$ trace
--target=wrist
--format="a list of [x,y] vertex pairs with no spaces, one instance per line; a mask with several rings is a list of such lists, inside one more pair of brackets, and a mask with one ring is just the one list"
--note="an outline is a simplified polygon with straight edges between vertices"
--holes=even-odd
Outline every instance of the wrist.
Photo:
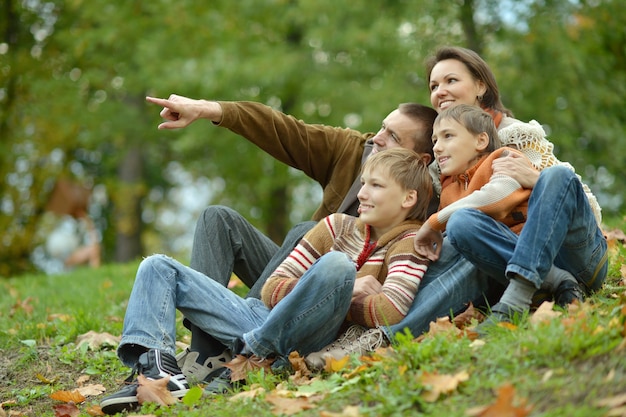
[[223,115],[223,110],[220,104],[216,101],[200,100],[200,117],[211,121],[216,124],[221,123]]

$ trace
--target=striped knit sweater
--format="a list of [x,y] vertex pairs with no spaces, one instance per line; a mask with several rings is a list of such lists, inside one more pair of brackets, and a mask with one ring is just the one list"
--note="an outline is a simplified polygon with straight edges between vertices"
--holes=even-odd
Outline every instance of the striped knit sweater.
[[492,164],[493,160],[502,156],[503,152],[520,152],[504,147],[497,150],[488,155],[483,157],[471,168],[463,174],[456,176],[441,176],[442,187],[439,211],[430,216],[427,221],[432,228],[440,231],[444,230],[452,213],[461,208],[475,208],[510,227],[512,231],[519,233],[526,221],[528,202],[531,190],[522,188],[517,181],[507,175],[493,175]]
[[347,320],[370,328],[385,324],[395,324],[405,317],[414,299],[421,281],[427,269],[428,260],[418,257],[413,248],[413,238],[422,223],[415,220],[406,220],[379,238],[370,255],[365,258],[362,254],[367,246],[368,227],[357,218],[343,214],[331,214],[316,225],[312,230],[308,232],[297,246],[266,282],[262,290],[262,300],[271,309],[292,290],[301,276],[323,255],[331,251],[339,251],[348,255],[357,265],[357,279],[367,275],[374,275],[382,285],[382,293],[352,299]]

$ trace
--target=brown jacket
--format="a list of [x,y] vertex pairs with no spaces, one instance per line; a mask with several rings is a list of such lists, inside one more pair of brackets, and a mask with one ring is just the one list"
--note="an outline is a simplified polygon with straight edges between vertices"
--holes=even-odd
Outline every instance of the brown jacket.
[[356,216],[354,204],[359,187],[352,187],[355,180],[359,181],[359,175],[362,162],[371,151],[373,145],[368,139],[374,136],[373,132],[365,134],[351,129],[309,124],[260,103],[252,102],[219,102],[223,110],[223,117],[220,125],[245,138],[276,159],[303,172],[322,186],[323,190],[322,202],[311,219],[318,221],[328,215],[339,211]]

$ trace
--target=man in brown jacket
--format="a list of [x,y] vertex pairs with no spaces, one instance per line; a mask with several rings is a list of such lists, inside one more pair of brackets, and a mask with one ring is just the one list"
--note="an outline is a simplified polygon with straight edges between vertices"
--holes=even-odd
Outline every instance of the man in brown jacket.
[[[184,128],[198,119],[207,119],[217,126],[224,127],[245,138],[278,160],[302,172],[320,184],[323,190],[323,200],[311,220],[298,224],[291,229],[280,247],[233,210],[223,206],[209,206],[202,214],[196,226],[190,266],[226,286],[233,272],[251,289],[247,297],[260,298],[260,291],[266,279],[287,256],[304,235],[319,220],[334,212],[357,215],[358,201],[356,195],[361,186],[359,173],[362,164],[370,154],[394,147],[402,147],[415,150],[428,166],[433,159],[432,146],[432,126],[437,114],[432,108],[413,103],[402,103],[382,121],[381,129],[376,133],[362,133],[352,129],[309,124],[260,103],[252,102],[221,102],[192,99],[172,94],[168,99],[146,97],[147,101],[163,107],[161,115],[165,120],[158,129]],[[209,380],[228,358],[222,345],[199,329],[189,325],[192,331],[191,346],[177,359],[188,381]],[[429,207],[429,214],[437,210],[438,200],[435,196]],[[430,321],[432,315],[450,311],[427,312]]]
[[[161,116],[167,120],[159,125],[159,129],[172,129],[185,127],[199,119],[207,119],[217,126],[224,127],[245,138],[278,160],[303,172],[323,187],[323,200],[310,221],[297,225],[291,230],[281,248],[237,213],[223,206],[209,206],[203,213],[197,223],[192,251],[190,266],[224,285],[228,283],[233,272],[251,289],[249,296],[259,298],[264,280],[290,252],[304,234],[319,220],[332,213],[339,212],[357,216],[358,201],[356,195],[360,187],[359,173],[363,162],[372,153],[399,146],[417,151],[427,165],[433,160],[432,147],[432,125],[437,114],[432,108],[413,103],[402,103],[386,117],[377,133],[362,133],[351,129],[306,123],[260,103],[252,102],[221,102],[192,99],[171,94],[168,100],[148,97],[147,101],[162,106]],[[435,198],[428,212],[435,212],[439,202]]]

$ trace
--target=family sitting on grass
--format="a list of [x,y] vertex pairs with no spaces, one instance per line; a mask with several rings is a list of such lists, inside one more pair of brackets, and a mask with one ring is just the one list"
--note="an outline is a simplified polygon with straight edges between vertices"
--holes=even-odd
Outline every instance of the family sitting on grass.
[[[127,309],[118,355],[123,363],[148,379],[170,378],[167,387],[175,398],[183,397],[191,384],[203,383],[206,394],[220,394],[234,388],[228,363],[236,354],[271,361],[274,368],[286,366],[289,353],[298,352],[312,370],[322,370],[327,359],[365,353],[393,342],[395,334],[408,330],[417,337],[435,318],[460,312],[471,302],[490,313],[477,329],[481,336],[500,321],[513,321],[548,296],[562,307],[601,287],[607,273],[607,246],[600,229],[600,207],[568,163],[561,163],[552,153],[552,145],[537,122],[521,123],[502,105],[495,79],[485,61],[469,49],[449,47],[440,49],[427,65],[432,108],[405,102],[385,118],[378,134],[362,134],[354,130],[307,124],[261,104],[246,102],[215,102],[172,96],[168,100],[153,98],[147,100],[163,107],[161,128],[181,128],[202,117],[242,135],[279,160],[306,173],[324,188],[324,200],[311,221],[294,226],[280,248],[231,209],[219,206],[208,207],[197,224],[190,268],[164,255],[149,256],[140,264]],[[107,415],[138,407],[137,384],[131,377],[127,386],[103,399],[101,408]],[[176,309],[181,312],[192,335],[190,347],[176,357]],[[233,271],[252,290],[244,299],[225,287]]]

